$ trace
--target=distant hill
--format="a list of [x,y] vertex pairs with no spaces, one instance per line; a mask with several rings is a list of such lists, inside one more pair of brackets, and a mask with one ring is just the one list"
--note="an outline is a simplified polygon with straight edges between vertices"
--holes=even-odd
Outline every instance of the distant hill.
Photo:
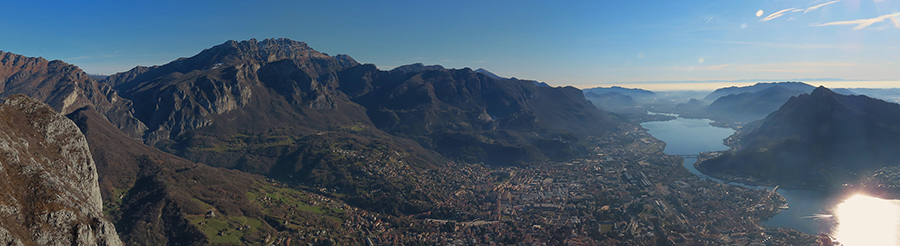
[[710,101],[714,101],[722,96],[733,95],[749,92],[759,92],[774,86],[779,86],[788,90],[798,91],[804,93],[808,93],[815,89],[815,87],[802,82],[773,82],[769,83],[757,83],[751,86],[746,86],[740,87],[736,86],[720,88],[707,95],[703,100]]
[[108,76],[109,75],[95,74],[88,74],[88,75],[92,80],[96,81],[100,81],[105,80]]
[[[685,111],[682,115],[686,117],[707,118],[722,122],[728,122],[742,124],[765,118],[768,114],[776,110],[792,96],[811,93],[816,87],[800,82],[776,82],[772,83],[758,83],[751,86],[720,88],[706,96],[706,100],[715,100],[707,106],[699,109]],[[853,93],[846,89],[837,89],[833,91],[839,94],[849,95]]]
[[[614,93],[619,94],[631,97],[636,103],[646,103],[654,101],[656,99],[657,93],[647,90],[635,88],[627,88],[616,86],[610,87],[598,87],[586,89],[582,89],[586,96],[589,93],[593,93],[597,95],[601,95],[609,93]],[[614,95],[616,94],[609,94]]]
[[851,93],[847,95],[865,95],[870,97],[875,98],[881,99],[889,102],[900,103],[900,89],[894,88],[850,88]]
[[765,118],[769,113],[773,112],[792,97],[809,92],[791,89],[780,85],[774,85],[759,91],[751,92],[745,92],[738,94],[731,94],[720,97],[709,105],[696,112],[684,114],[690,116],[708,118],[719,121],[743,122],[745,123]]
[[616,92],[609,92],[600,94],[593,92],[585,92],[585,98],[591,101],[595,105],[600,108],[610,110],[611,108],[630,107],[637,105],[637,101],[636,103],[631,96],[626,95]]
[[652,96],[657,95],[654,92],[647,90],[636,88],[627,88],[616,86],[610,87],[598,87],[586,89],[582,90],[586,93],[592,92],[598,94],[602,94],[612,92],[630,96],[634,98],[640,98]]
[[702,162],[699,166],[699,170],[714,176],[746,177],[763,182],[812,188],[826,188],[861,179],[860,174],[882,167],[900,165],[900,132],[900,105],[864,96],[847,96],[838,94],[824,87],[818,87],[812,93],[793,97],[777,110],[769,115],[754,129],[747,129],[736,137],[738,145],[737,150],[714,159]]

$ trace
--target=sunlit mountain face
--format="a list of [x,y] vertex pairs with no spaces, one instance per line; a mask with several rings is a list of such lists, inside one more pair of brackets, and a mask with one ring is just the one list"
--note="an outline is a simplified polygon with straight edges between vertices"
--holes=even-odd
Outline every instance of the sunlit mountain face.
[[833,229],[832,236],[844,245],[849,246],[853,246],[862,245],[866,246],[885,245],[896,245],[900,244],[900,201],[883,199],[861,194],[857,194],[849,198],[842,203],[836,206],[834,212],[834,217],[837,224]]

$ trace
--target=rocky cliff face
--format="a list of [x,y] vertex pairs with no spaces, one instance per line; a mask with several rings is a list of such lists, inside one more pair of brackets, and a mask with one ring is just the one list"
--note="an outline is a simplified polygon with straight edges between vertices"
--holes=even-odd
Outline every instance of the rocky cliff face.
[[105,116],[112,123],[133,137],[140,137],[147,128],[144,124],[132,116],[132,104],[129,100],[122,98],[107,84],[98,83],[76,66],[57,60],[51,61],[41,58],[27,57],[11,53],[0,51],[0,83],[0,98],[6,97],[17,94],[24,94],[47,104],[58,112],[66,114],[84,106],[93,106]]
[[330,56],[314,50],[304,43],[286,39],[266,39],[262,41],[253,39],[246,41],[229,41],[201,52],[193,57],[179,59],[158,67],[139,67],[127,72],[110,76],[108,82],[116,84],[115,88],[125,97],[137,101],[145,102],[135,108],[136,114],[151,130],[144,137],[146,143],[151,144],[174,138],[185,132],[213,124],[215,116],[224,114],[247,107],[253,101],[269,103],[268,94],[260,97],[260,93],[269,93],[282,96],[290,105],[299,106],[300,111],[306,110],[335,109],[348,100],[339,98],[330,88],[337,87],[336,71],[359,64],[347,55]]
[[113,225],[101,216],[102,205],[98,182],[97,170],[85,139],[75,124],[46,105],[34,99],[21,95],[16,95],[6,99],[0,107],[0,170],[0,245],[122,245]]

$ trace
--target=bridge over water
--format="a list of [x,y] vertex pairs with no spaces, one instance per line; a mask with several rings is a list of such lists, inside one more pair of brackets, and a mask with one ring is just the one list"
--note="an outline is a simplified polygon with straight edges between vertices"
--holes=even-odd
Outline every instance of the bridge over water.
[[676,155],[674,156],[679,156],[685,158],[699,158],[699,154],[695,154],[693,155]]

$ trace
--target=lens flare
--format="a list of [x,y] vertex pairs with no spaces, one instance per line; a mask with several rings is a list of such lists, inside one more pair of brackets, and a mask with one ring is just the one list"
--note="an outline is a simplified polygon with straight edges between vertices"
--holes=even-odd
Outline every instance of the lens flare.
[[900,205],[897,201],[893,201],[862,195],[855,195],[835,207],[835,214],[838,224],[834,231],[833,235],[838,241],[847,246],[866,245],[870,246],[879,245],[896,245],[900,244],[900,240],[898,240],[898,231],[900,231]]
[[756,12],[756,16],[758,17],[760,17],[764,14],[763,10],[759,10]]

